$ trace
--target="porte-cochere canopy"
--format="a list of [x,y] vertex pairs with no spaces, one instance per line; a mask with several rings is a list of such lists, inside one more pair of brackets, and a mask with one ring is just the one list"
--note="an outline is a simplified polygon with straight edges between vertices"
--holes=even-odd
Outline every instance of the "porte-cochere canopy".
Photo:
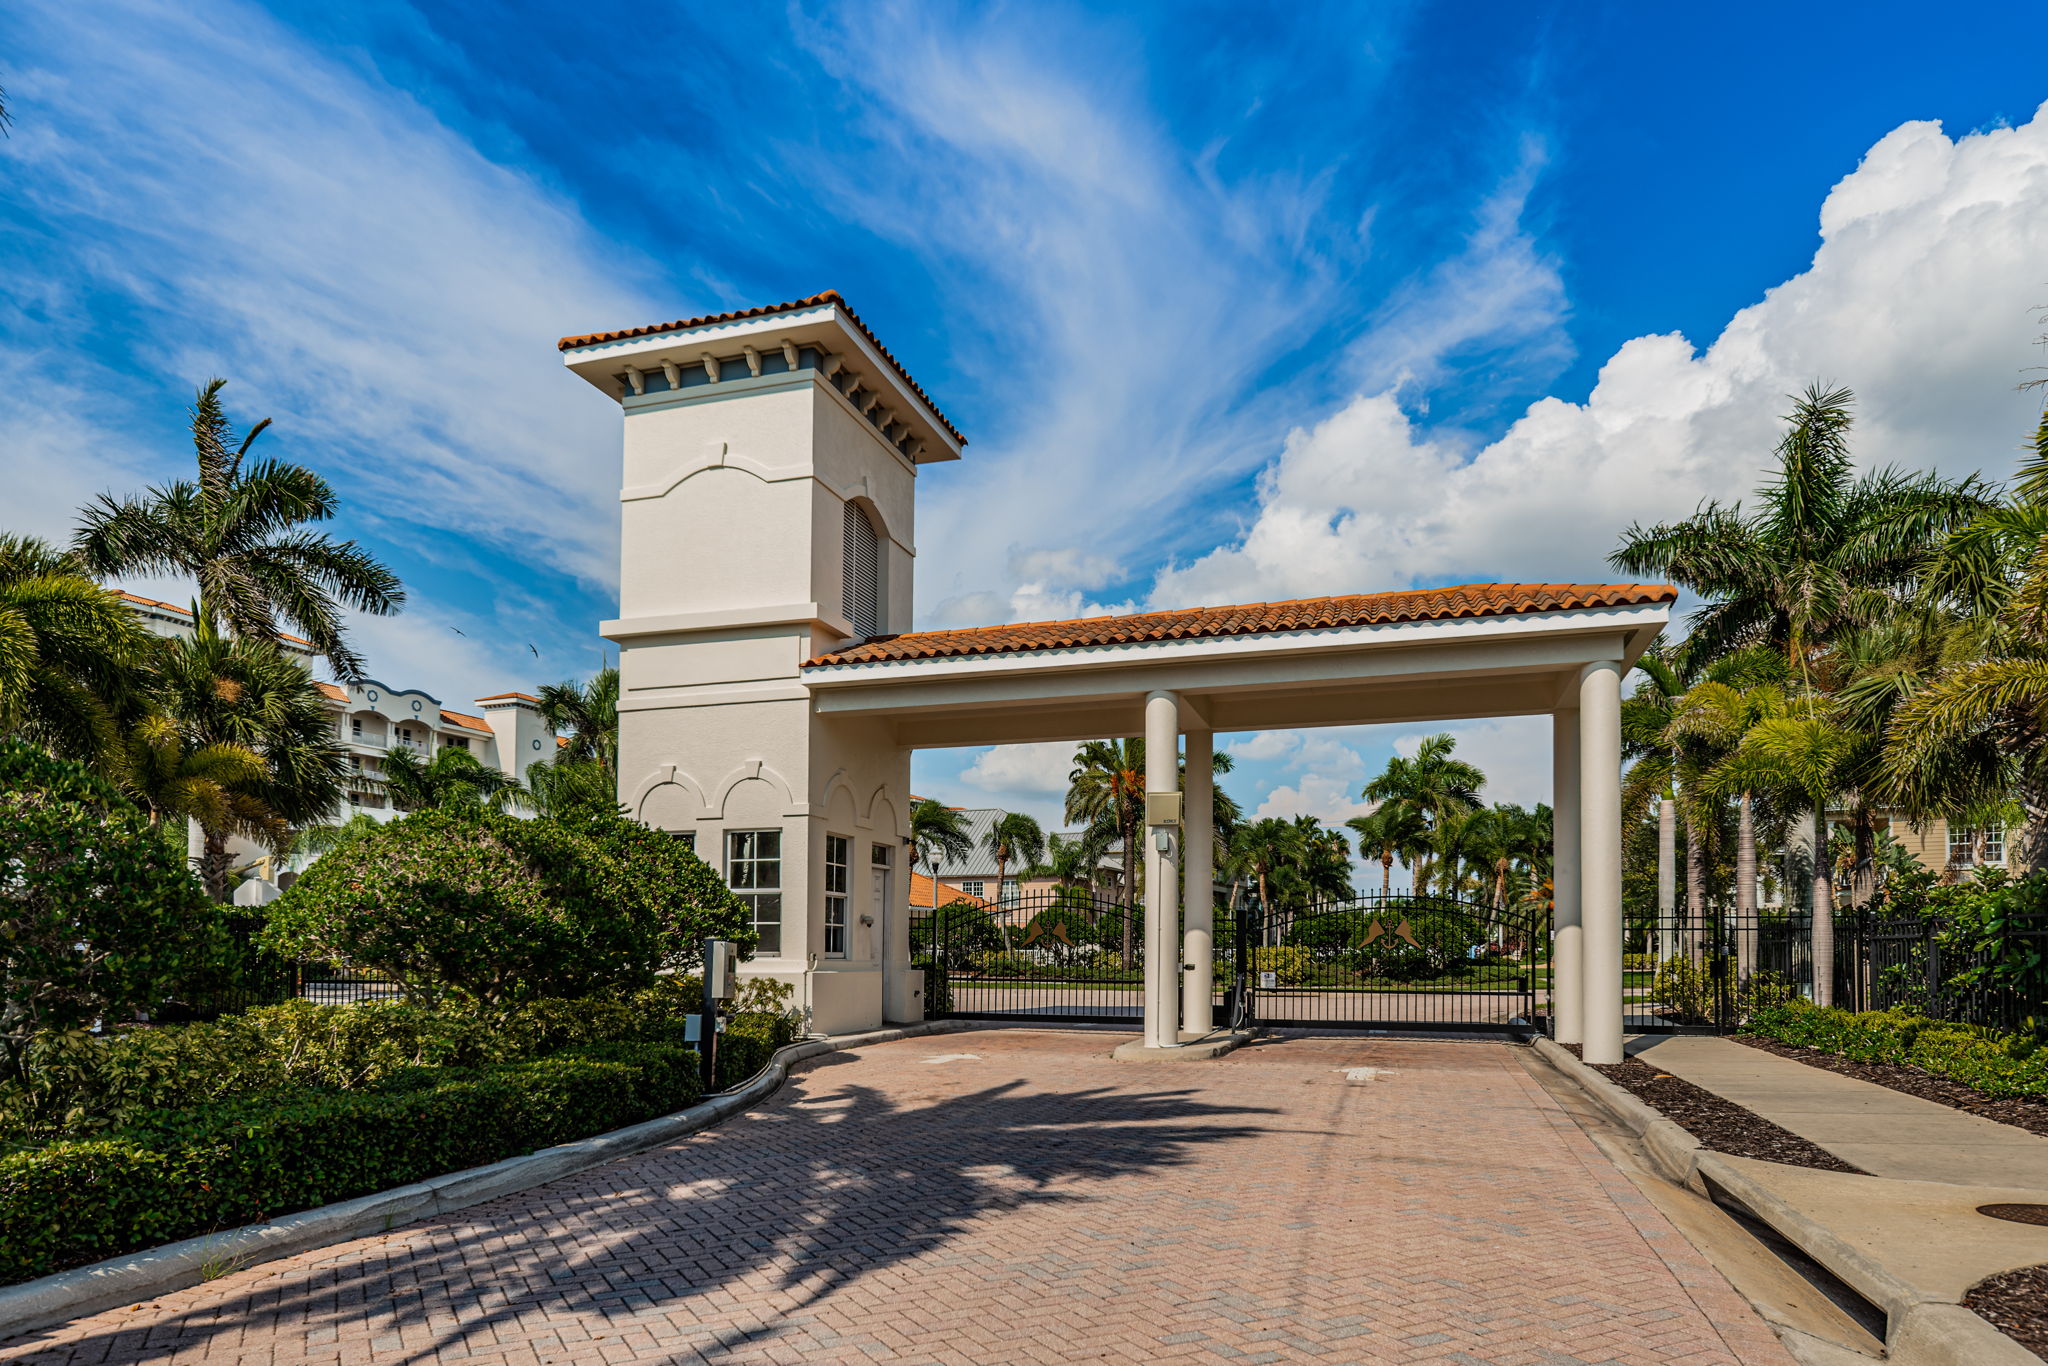
[[1544,714],[1568,704],[1581,667],[1596,660],[1634,661],[1666,622],[1676,589],[1662,584],[1470,584],[1453,587],[913,633],[850,644],[807,660],[800,674],[821,713],[893,718],[899,743],[932,746],[1076,740],[1139,733],[1142,696],[1160,688],[1177,693],[1183,726],[1222,732]]

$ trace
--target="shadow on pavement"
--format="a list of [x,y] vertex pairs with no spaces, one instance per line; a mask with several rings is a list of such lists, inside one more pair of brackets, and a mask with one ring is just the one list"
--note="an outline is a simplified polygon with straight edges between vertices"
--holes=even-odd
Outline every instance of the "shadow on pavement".
[[[732,1350],[776,1335],[786,1317],[857,1280],[943,1246],[977,1216],[1036,1205],[1088,1202],[1092,1197],[1075,1183],[1188,1164],[1200,1147],[1266,1131],[1250,1119],[1273,1111],[1193,1100],[1187,1092],[1027,1091],[1019,1080],[921,1102],[811,1071],[764,1106],[702,1135],[411,1228],[416,1245],[336,1247],[332,1263],[252,1278],[248,1289],[165,1319],[72,1339],[59,1328],[8,1344],[8,1359],[41,1362],[128,1362],[204,1356],[217,1335],[223,1350],[246,1349],[244,1333],[276,1332],[289,1350],[345,1326],[345,1339],[406,1335],[416,1349],[395,1360],[418,1363],[460,1344],[484,1353],[522,1337],[515,1323],[532,1314],[535,1337],[550,1338],[565,1316],[593,1324],[663,1306],[682,1310],[715,1294],[701,1318],[723,1327],[675,1348],[678,1360],[716,1361]],[[774,1308],[755,1315],[734,1309],[735,1297],[772,1301]],[[427,1344],[418,1343],[418,1325],[450,1323]]]

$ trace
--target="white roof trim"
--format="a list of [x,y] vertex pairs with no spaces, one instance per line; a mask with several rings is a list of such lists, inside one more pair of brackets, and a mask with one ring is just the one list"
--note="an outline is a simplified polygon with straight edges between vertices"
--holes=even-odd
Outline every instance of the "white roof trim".
[[1004,674],[1239,658],[1363,647],[1379,647],[1578,633],[1597,630],[1643,631],[1642,645],[1630,642],[1635,654],[1670,619],[1669,603],[1508,614],[1496,616],[1379,624],[1156,641],[1105,644],[926,659],[808,665],[801,672],[801,682],[815,690],[909,680],[994,676]]

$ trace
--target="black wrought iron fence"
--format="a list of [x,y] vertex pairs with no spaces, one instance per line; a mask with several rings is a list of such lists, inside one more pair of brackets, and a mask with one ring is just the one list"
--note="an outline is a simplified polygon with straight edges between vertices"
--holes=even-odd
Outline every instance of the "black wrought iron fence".
[[225,981],[195,983],[170,995],[151,1015],[163,1023],[213,1019],[259,1007],[300,999],[323,1005],[341,1005],[364,1001],[401,999],[405,993],[397,983],[373,974],[357,972],[325,963],[259,963],[246,966]]
[[1995,925],[1965,917],[1883,915],[1848,908],[1835,912],[1826,982],[1816,983],[1813,920],[1810,911],[1763,908],[1749,913],[1712,905],[1697,915],[1682,907],[1674,915],[1633,928],[1627,941],[1626,1012],[1630,1029],[1732,1031],[1758,1009],[1796,996],[1856,1010],[1903,1008],[1934,1018],[2000,1029],[2017,1029],[2048,1016],[2048,914],[2015,915]]

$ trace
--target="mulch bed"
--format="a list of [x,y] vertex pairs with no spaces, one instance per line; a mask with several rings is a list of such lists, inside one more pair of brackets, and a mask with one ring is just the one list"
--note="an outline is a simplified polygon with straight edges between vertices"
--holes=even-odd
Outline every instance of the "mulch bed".
[[2006,1272],[1981,1282],[1966,1295],[1962,1303],[2038,1356],[2048,1361],[2048,1264]]
[[[1588,1065],[1684,1129],[1707,1148],[1725,1154],[1823,1170],[1862,1174],[1862,1170],[1803,1138],[1714,1093],[1632,1058],[1616,1065]],[[1574,1045],[1564,1045],[1575,1056],[1581,1051]]]
[[1824,1051],[1752,1035],[1735,1035],[1734,1041],[1808,1066],[1863,1080],[2048,1138],[2048,1097],[1990,1097],[1958,1081],[1904,1065],[1857,1062]]

